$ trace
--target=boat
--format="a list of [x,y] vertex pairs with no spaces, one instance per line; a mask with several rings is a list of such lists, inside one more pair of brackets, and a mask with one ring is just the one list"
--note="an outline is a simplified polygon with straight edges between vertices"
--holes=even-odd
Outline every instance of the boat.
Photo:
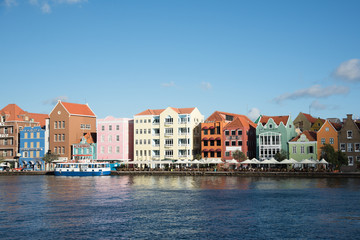
[[111,171],[110,164],[105,162],[98,162],[92,161],[90,162],[67,162],[57,163],[54,172],[55,176],[103,176],[110,175]]

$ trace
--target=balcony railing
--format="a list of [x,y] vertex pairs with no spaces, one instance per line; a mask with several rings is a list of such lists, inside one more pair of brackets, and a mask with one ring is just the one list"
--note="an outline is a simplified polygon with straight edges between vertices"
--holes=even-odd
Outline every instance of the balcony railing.
[[166,133],[163,135],[168,136],[173,136],[173,133]]
[[165,147],[173,147],[173,144],[165,144]]
[[188,135],[190,133],[184,132],[180,132],[177,134],[182,135]]

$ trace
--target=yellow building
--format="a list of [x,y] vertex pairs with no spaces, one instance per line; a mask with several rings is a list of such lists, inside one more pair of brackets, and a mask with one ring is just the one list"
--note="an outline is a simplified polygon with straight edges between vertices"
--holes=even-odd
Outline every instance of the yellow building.
[[200,153],[200,148],[201,144],[200,137],[200,123],[204,122],[204,117],[197,108],[175,108],[169,107],[165,109],[155,110],[148,109],[134,116],[134,161],[142,162],[153,165],[151,162],[165,160],[177,160],[194,159],[195,155]]

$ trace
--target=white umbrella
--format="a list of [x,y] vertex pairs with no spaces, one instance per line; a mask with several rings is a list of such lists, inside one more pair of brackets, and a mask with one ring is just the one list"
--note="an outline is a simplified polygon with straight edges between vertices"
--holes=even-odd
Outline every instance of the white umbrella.
[[316,162],[312,162],[314,161],[307,159],[305,159],[301,161],[300,164],[316,164]]
[[324,159],[323,159],[318,163],[325,164],[330,164]]
[[254,162],[252,160],[248,159],[240,163],[243,164],[253,164]]
[[239,163],[234,159],[230,160],[226,160],[227,163],[234,164]]

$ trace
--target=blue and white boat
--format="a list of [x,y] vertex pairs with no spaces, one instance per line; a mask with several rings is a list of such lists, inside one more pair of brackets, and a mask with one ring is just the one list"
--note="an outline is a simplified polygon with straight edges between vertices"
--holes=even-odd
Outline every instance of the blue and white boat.
[[111,171],[110,164],[105,162],[64,162],[62,163],[57,163],[54,172],[55,176],[103,176],[110,175]]

